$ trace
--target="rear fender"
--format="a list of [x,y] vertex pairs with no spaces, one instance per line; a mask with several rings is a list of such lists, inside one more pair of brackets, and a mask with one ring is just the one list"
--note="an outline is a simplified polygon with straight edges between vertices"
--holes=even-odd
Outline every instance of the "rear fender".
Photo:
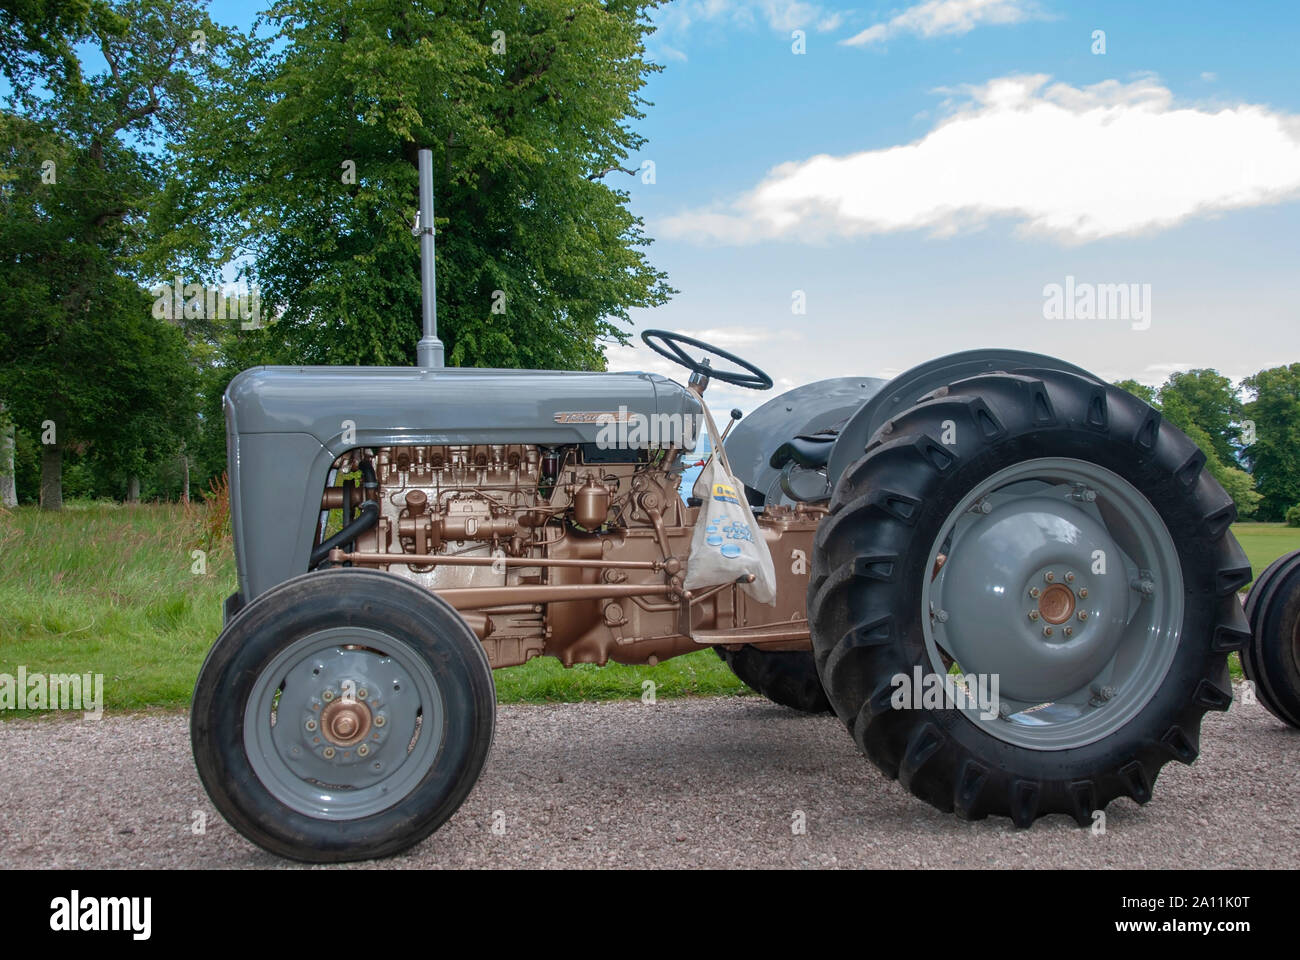
[[963,379],[994,371],[1010,372],[1021,369],[1052,369],[1065,371],[1102,384],[1098,377],[1078,367],[1056,358],[1029,352],[999,349],[980,349],[952,354],[923,363],[890,380],[864,402],[841,429],[828,462],[828,479],[832,488],[846,468],[863,454],[867,445],[880,427],[893,417],[915,405],[921,398],[941,387]]

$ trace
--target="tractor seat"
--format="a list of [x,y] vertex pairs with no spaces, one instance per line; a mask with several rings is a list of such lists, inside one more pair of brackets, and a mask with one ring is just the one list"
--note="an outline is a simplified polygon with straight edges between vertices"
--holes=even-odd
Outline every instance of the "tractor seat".
[[814,436],[800,435],[782,444],[772,455],[769,461],[770,466],[775,469],[782,469],[790,460],[802,467],[815,470],[825,468],[836,436],[832,435],[818,435]]

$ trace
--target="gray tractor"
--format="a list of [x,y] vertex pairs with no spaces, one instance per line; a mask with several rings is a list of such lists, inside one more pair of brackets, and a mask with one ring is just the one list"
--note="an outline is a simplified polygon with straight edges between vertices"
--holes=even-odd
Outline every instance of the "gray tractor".
[[[891,380],[841,379],[801,387],[768,402],[731,430],[724,445],[778,573],[775,604],[757,604],[737,582],[685,589],[692,535],[709,506],[678,495],[692,440],[672,427],[698,416],[710,381],[766,389],[771,378],[747,362],[687,336],[646,330],[642,339],[690,372],[686,386],[656,375],[436,368],[254,368],[234,378],[225,397],[238,591],[227,600],[225,626],[202,667],[195,692],[191,734],[199,774],[216,807],[245,837],[282,856],[318,863],[390,855],[416,843],[447,821],[473,788],[492,743],[495,703],[491,671],[550,655],[565,663],[652,663],[711,646],[756,690],[796,710],[833,712],[872,763],[924,801],[966,819],[1005,815],[1022,827],[1047,814],[1067,814],[1084,826],[1116,796],[1146,803],[1165,762],[1195,760],[1203,712],[1227,709],[1233,695],[1225,658],[1251,638],[1238,593],[1252,571],[1229,529],[1236,512],[1196,445],[1141,400],[1057,359],[1014,351],[975,351],[937,359]],[[993,705],[965,695],[990,676],[997,686]],[[935,699],[903,688],[934,679]]]

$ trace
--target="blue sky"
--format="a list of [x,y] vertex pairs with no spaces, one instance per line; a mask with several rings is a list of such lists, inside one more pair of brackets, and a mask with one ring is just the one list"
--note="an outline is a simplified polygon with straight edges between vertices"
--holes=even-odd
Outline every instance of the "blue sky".
[[[938,354],[983,346],[1014,347],[1062,356],[1105,377],[1160,382],[1171,370],[1210,365],[1235,379],[1300,356],[1300,3],[1069,3],[1062,0],[937,0],[853,5],[772,0],[673,0],[658,12],[649,52],[666,70],[652,78],[645,95],[653,102],[639,128],[650,141],[632,165],[654,161],[654,183],[620,177],[655,241],[650,256],[681,292],[666,306],[633,314],[638,327],[664,327],[703,336],[755,361],[786,387],[833,375],[891,375]],[[1045,288],[1071,277],[1079,284],[1136,284],[1150,296],[1146,330],[1123,316],[1065,320],[1045,317]],[[670,369],[640,345],[608,350],[612,369]],[[217,1],[211,8],[217,21],[246,26],[260,4]],[[721,388],[713,401],[752,409],[764,396]],[[806,314],[791,312],[796,290],[804,292]],[[804,54],[793,53],[795,29],[804,30]],[[1094,53],[1096,30],[1105,31],[1105,53]]]

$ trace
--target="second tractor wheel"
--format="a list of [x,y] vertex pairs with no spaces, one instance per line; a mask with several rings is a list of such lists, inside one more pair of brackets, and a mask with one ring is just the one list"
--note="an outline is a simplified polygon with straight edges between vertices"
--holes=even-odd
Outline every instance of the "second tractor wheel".
[[838,480],[829,515],[816,534],[808,604],[815,655],[830,703],[870,761],[923,800],[967,819],[1003,814],[1022,827],[1047,814],[1066,813],[1085,826],[1117,796],[1147,803],[1161,768],[1171,759],[1190,764],[1198,754],[1201,717],[1208,710],[1227,710],[1233,696],[1225,658],[1250,637],[1236,591],[1251,578],[1248,561],[1228,529],[1236,516],[1232,501],[1205,469],[1202,451],[1149,406],[1122,390],[1060,370],[1023,370],[977,376],[951,384],[892,418]]
[[1253,636],[1240,653],[1244,674],[1253,684],[1260,703],[1277,718],[1294,727],[1300,727],[1300,550],[1279,558],[1262,573],[1252,587],[1245,606]]
[[745,684],[775,703],[806,713],[817,714],[829,712],[831,708],[819,679],[813,654],[801,651],[764,651],[752,645],[746,645],[732,652],[722,647],[715,648],[718,654]]

